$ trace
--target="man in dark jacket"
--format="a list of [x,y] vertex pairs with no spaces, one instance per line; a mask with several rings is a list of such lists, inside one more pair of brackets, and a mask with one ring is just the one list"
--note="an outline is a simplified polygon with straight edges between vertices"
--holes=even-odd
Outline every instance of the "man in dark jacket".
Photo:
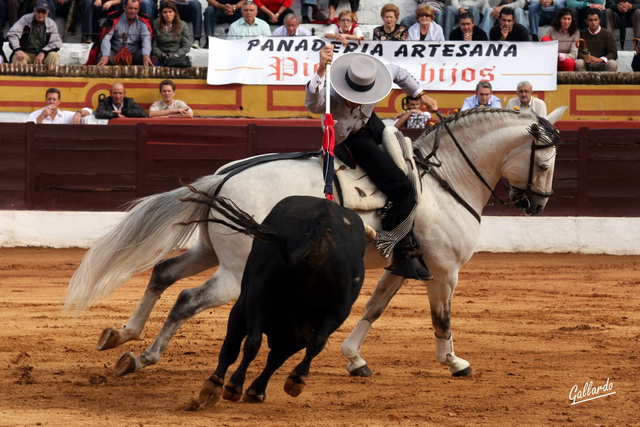
[[475,25],[473,14],[466,12],[459,15],[459,26],[451,31],[449,36],[449,40],[464,41],[487,41],[489,36],[479,27]]
[[513,9],[505,8],[501,9],[499,14],[498,23],[491,28],[489,35],[489,41],[509,41],[513,42],[524,41],[531,41],[528,29],[524,26],[515,22],[514,13]]
[[111,88],[111,95],[99,101],[99,103],[95,113],[96,118],[101,119],[107,119],[129,117],[147,117],[144,109],[141,107],[131,98],[126,97],[126,92],[123,83],[114,83]]

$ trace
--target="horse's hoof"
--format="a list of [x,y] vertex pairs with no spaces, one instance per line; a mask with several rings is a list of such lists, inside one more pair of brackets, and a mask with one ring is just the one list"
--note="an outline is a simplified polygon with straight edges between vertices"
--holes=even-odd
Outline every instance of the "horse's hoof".
[[366,365],[362,366],[351,371],[350,370],[350,375],[353,376],[365,377],[369,377],[373,375],[373,371]]
[[118,340],[119,342],[119,332],[113,328],[104,328],[100,337],[99,338],[96,346],[97,350],[101,351],[117,347],[119,345]]
[[468,367],[459,371],[458,371],[451,374],[455,377],[467,377],[472,375],[472,370],[471,366],[468,366]]
[[266,394],[264,393],[258,393],[254,390],[253,389],[249,389],[244,393],[243,400],[244,402],[249,403],[263,403],[266,398]]
[[234,387],[233,385],[227,384],[226,386],[225,384],[222,394],[222,398],[230,401],[235,402],[239,401],[242,396],[242,388],[240,387]]
[[303,377],[298,375],[294,372],[285,380],[284,391],[292,397],[298,397],[301,393],[306,385]]
[[199,402],[201,407],[212,406],[219,402],[223,392],[223,382],[218,378],[213,376],[205,382],[200,392],[199,397]]
[[132,373],[136,371],[136,361],[133,352],[128,352],[130,353],[125,353],[121,354],[117,361],[113,371],[114,375],[119,377],[128,374]]

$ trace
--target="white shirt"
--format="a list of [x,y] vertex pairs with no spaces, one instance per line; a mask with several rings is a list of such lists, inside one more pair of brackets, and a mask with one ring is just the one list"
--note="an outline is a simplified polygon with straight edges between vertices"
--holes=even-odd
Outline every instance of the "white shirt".
[[[52,119],[48,116],[42,120],[41,124],[73,124],[73,118],[76,112],[66,111],[58,109],[56,116]],[[37,123],[37,118],[41,115],[45,108],[42,108],[31,113],[25,122],[32,122]],[[92,110],[88,108],[81,109],[87,111],[91,114]]]
[[[272,34],[274,36],[289,36],[289,35],[284,25],[282,25],[274,30]],[[313,35],[311,33],[308,29],[301,26],[297,27],[295,36],[309,36]]]
[[519,97],[516,97],[509,100],[506,107],[508,109],[512,109],[516,106],[521,110],[525,110],[530,109],[538,115],[542,117],[547,117],[547,110],[545,102],[537,98],[533,97],[531,99],[529,106],[523,106],[520,101]]

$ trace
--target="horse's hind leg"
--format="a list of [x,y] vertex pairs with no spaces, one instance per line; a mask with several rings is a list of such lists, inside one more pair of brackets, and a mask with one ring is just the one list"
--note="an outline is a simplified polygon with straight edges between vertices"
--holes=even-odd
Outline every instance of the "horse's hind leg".
[[395,275],[391,275],[389,271],[385,270],[372,295],[366,304],[364,315],[358,322],[352,332],[342,344],[342,352],[344,356],[348,358],[350,362],[347,367],[347,369],[351,375],[367,377],[372,375],[372,371],[367,365],[366,361],[360,356],[360,348],[366,337],[371,327],[372,323],[380,317],[388,305],[390,301],[407,279]]
[[113,374],[120,376],[131,373],[147,366],[157,363],[172,338],[181,325],[190,318],[207,309],[220,306],[236,299],[240,292],[240,283],[237,275],[219,268],[217,272],[201,286],[191,289],[183,290],[178,297],[154,343],[150,346],[137,357],[131,352],[122,354],[116,363]]
[[117,347],[130,340],[139,339],[142,330],[153,308],[163,292],[175,282],[181,279],[192,276],[216,265],[217,261],[215,253],[211,247],[205,244],[198,243],[197,245],[179,256],[160,262],[153,268],[153,272],[144,294],[136,310],[122,327],[118,330],[114,328],[104,328],[96,346],[98,350],[105,350]]

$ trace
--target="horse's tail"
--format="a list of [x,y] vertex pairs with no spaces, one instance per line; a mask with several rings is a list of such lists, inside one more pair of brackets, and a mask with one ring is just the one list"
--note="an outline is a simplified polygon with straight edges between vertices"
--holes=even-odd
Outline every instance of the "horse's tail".
[[[107,234],[98,239],[85,255],[80,265],[71,278],[68,288],[64,307],[66,311],[75,305],[76,313],[89,307],[97,299],[106,297],[134,274],[149,269],[166,257],[184,246],[197,227],[197,221],[207,218],[208,210],[206,205],[193,203],[184,203],[180,200],[192,194],[190,188],[182,187],[172,191],[146,197],[134,202],[129,214]],[[219,175],[211,175],[194,182],[193,187],[204,193],[212,194],[221,183],[223,177]]]

